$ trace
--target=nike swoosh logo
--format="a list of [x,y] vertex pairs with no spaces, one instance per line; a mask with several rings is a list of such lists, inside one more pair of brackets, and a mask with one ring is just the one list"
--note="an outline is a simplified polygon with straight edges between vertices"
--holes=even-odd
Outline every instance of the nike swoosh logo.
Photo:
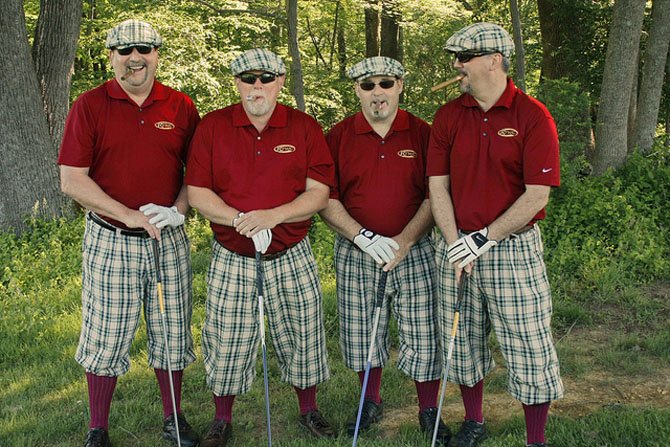
[[553,170],[553,168],[543,168],[542,171],[543,173],[547,173]]

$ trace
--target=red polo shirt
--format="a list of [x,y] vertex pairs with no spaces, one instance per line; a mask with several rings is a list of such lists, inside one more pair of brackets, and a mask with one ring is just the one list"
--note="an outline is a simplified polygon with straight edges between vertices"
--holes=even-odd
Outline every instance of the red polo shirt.
[[[509,208],[525,191],[525,184],[560,186],[560,169],[558,136],[553,118],[543,104],[516,88],[511,79],[508,79],[507,87],[500,99],[488,112],[484,112],[470,94],[464,94],[441,107],[436,113],[432,128],[428,153],[427,176],[450,175],[450,186],[457,227],[462,230],[473,231],[489,225]],[[543,208],[533,219],[531,223],[544,218],[546,213]]]
[[[199,120],[199,115],[191,99],[186,95],[163,85],[155,80],[150,94],[141,106],[133,102],[115,80],[110,80],[98,87],[83,94],[74,102],[67,118],[57,164],[78,167],[89,167],[89,177],[107,194],[127,207],[135,209],[150,202],[165,206],[172,206],[182,186],[184,166],[189,142]],[[125,228],[120,222],[107,219],[115,225]]]
[[331,193],[331,198],[340,200],[350,215],[364,227],[386,236],[392,237],[400,233],[412,218],[427,195],[425,176],[426,156],[430,132],[430,126],[422,120],[403,110],[399,110],[387,136],[383,139],[374,131],[361,112],[347,118],[336,125],[326,136],[336,167],[336,184]]
[[[297,110],[277,104],[266,128],[260,134],[249,120],[241,104],[236,104],[226,108],[214,111],[206,115],[198,127],[193,138],[185,181],[189,185],[211,189],[227,204],[243,212],[261,209],[270,209],[292,201],[305,191],[307,177],[329,186],[333,186],[333,164],[320,126],[313,118]],[[272,229],[273,238],[267,253],[274,253],[293,246],[305,237],[311,223],[310,219],[296,223],[283,223]],[[252,240],[237,233],[233,227],[212,223],[211,226],[217,240],[228,249],[247,256],[255,254]]]

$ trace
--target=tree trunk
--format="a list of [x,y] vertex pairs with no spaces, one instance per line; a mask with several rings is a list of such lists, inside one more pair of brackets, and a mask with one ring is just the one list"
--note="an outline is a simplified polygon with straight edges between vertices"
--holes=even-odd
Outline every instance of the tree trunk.
[[605,172],[608,168],[621,166],[625,161],[627,153],[627,120],[630,103],[630,96],[635,72],[638,68],[637,57],[630,57],[638,54],[638,50],[644,14],[645,2],[638,0],[617,0],[614,6],[604,70],[600,100],[596,124],[596,146],[592,161],[594,174],[599,175]]
[[378,0],[368,0],[364,6],[365,20],[366,54],[366,57],[371,57],[378,56],[380,53],[379,35],[380,31],[380,9]]
[[[19,232],[26,229],[24,222],[27,217],[58,217],[65,211],[69,202],[59,191],[59,178],[56,163],[56,151],[44,111],[44,107],[28,41],[22,0],[5,0],[0,3],[0,40],[7,44],[8,48],[0,54],[0,110],[0,150],[3,155],[0,160],[0,229],[7,230],[12,228]],[[53,60],[71,58],[63,63],[69,67],[72,61],[69,43],[62,42],[52,50],[55,54],[49,56]],[[46,18],[55,19],[52,14],[47,14],[43,23],[44,35],[51,35],[51,31],[45,31],[52,26],[60,26]],[[78,29],[79,20],[69,23],[60,23],[63,28],[73,27]],[[71,30],[62,29],[61,33],[72,36]],[[54,82],[54,88],[62,83]],[[38,55],[45,53],[37,50]],[[53,117],[61,114],[54,112]],[[40,64],[43,68],[49,64]]]
[[400,41],[400,14],[394,0],[382,0],[381,28],[381,46],[380,55],[392,58],[402,62],[401,46]]
[[648,153],[652,148],[658,122],[659,109],[662,93],[665,69],[670,41],[670,0],[653,0],[652,19],[647,46],[643,59],[643,65],[642,78],[639,95],[637,116],[633,144],[644,153]]
[[346,65],[347,61],[346,48],[346,43],[344,31],[344,26],[340,25],[338,26],[337,37],[338,59],[339,71],[339,75],[340,79],[347,79],[347,69]]
[[291,58],[291,63],[290,65],[292,93],[296,101],[297,108],[302,111],[305,111],[304,86],[302,71],[301,60],[298,43],[297,22],[297,0],[287,0],[286,4],[288,23],[288,44],[289,54]]
[[513,35],[515,46],[515,85],[523,91],[525,91],[525,55],[522,32],[520,16],[517,0],[510,0],[510,10],[512,19]]
[[70,83],[77,46],[82,12],[82,0],[41,0],[39,13],[32,50],[32,54],[51,136],[53,141],[53,145],[56,149],[60,144],[69,106]]

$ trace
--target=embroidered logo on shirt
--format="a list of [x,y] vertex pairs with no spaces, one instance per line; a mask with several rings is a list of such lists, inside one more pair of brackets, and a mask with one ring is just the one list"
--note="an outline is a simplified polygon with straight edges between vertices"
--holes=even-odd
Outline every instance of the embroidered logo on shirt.
[[409,149],[404,149],[406,150],[401,150],[397,152],[397,155],[403,158],[416,159],[418,156],[416,151]]
[[543,168],[542,171],[543,173],[547,173],[553,170],[553,168]]
[[171,130],[175,128],[175,126],[173,123],[166,121],[160,121],[155,123],[155,127],[161,130]]
[[287,153],[291,153],[295,151],[296,150],[295,146],[288,144],[285,144],[281,145],[275,146],[273,150],[277,153],[283,154]]
[[502,137],[513,137],[518,135],[518,131],[516,129],[510,128],[503,128],[498,131],[497,134]]

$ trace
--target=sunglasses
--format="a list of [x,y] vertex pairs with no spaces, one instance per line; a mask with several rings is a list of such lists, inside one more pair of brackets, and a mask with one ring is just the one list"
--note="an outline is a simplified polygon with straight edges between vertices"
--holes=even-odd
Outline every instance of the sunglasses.
[[272,82],[276,80],[277,77],[274,73],[265,72],[260,74],[248,73],[243,73],[237,76],[244,83],[252,85],[255,84],[256,80],[259,78],[262,84],[267,84]]
[[153,46],[140,45],[137,45],[128,47],[122,49],[116,48],[116,51],[121,55],[125,56],[130,55],[133,51],[133,49],[135,49],[141,54],[145,55],[150,53],[154,48]]
[[375,83],[371,81],[360,82],[359,85],[360,88],[365,91],[370,91],[374,89],[378,85],[383,89],[388,89],[392,88],[395,84],[395,80],[383,80],[378,83]]
[[458,52],[454,53],[454,56],[457,61],[461,63],[465,63],[471,60],[471,59],[487,55],[494,54],[496,53],[494,52],[471,52],[466,51],[462,52]]

